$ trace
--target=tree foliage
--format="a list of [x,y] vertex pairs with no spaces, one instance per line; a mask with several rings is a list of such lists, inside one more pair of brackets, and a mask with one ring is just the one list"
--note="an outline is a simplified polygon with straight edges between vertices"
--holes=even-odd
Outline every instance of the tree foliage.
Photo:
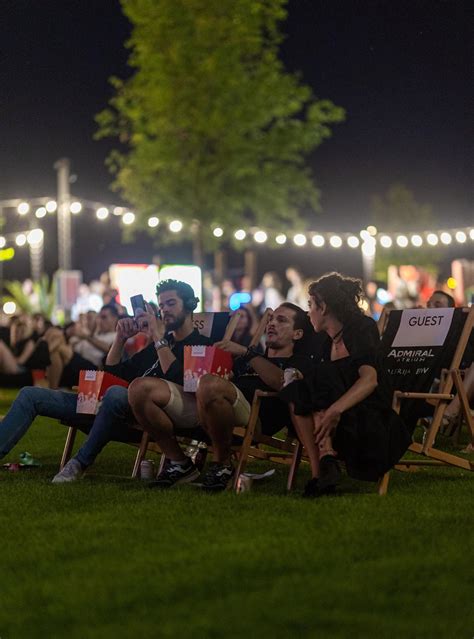
[[318,194],[311,172],[305,165],[305,156],[332,134],[329,126],[344,119],[344,111],[328,100],[317,100],[309,87],[301,83],[297,75],[286,72],[277,54],[281,41],[280,24],[286,17],[286,0],[122,0],[123,10],[133,26],[128,46],[131,51],[129,63],[134,72],[128,80],[112,79],[115,92],[109,107],[97,116],[99,127],[98,137],[111,136],[122,142],[122,148],[111,153],[107,161],[115,175],[114,187],[136,208],[139,224],[146,228],[146,219],[151,214],[165,219],[180,218],[190,229],[193,222],[206,227],[218,222],[234,228],[247,224],[290,225],[296,221],[302,208],[318,209]]
[[7,298],[13,300],[20,310],[29,314],[38,313],[43,314],[46,318],[51,319],[56,302],[56,297],[57,287],[54,279],[50,281],[47,275],[43,275],[39,281],[32,282],[32,291],[25,291],[24,283],[17,280],[5,281],[4,286],[8,293]]

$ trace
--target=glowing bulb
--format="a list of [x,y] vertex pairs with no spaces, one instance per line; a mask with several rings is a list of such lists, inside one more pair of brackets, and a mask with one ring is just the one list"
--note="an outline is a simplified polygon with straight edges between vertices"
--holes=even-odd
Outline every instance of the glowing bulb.
[[429,233],[427,236],[427,242],[432,246],[436,246],[438,243],[438,239],[437,235],[433,233]]
[[258,243],[263,243],[267,241],[268,237],[266,232],[264,231],[257,231],[254,235],[254,240]]
[[371,236],[375,236],[377,233],[377,229],[375,226],[371,225],[367,227],[367,231]]
[[43,230],[39,229],[32,229],[27,235],[27,240],[29,245],[30,243],[30,246],[37,246],[41,244],[43,240],[44,236]]
[[155,216],[153,216],[148,219],[148,226],[151,228],[156,228],[159,224],[159,218]]
[[177,233],[181,231],[183,227],[183,225],[181,221],[177,220],[174,220],[170,222],[169,227],[170,231],[174,233]]
[[360,231],[360,236],[364,241],[371,238],[371,236],[368,230],[366,229],[364,229]]
[[73,214],[77,214],[81,212],[82,208],[82,204],[80,202],[74,201],[76,202],[72,202],[70,206],[70,212]]
[[52,200],[51,200],[46,203],[46,209],[48,213],[54,213],[57,209],[57,205],[56,201]]
[[462,231],[458,231],[455,235],[456,241],[460,243],[465,243],[467,239],[466,233],[465,233]]
[[245,239],[246,235],[246,234],[245,230],[241,229],[238,229],[234,234],[235,239],[240,241]]
[[27,238],[25,234],[18,234],[15,239],[17,246],[21,247],[25,245],[27,241]]
[[360,242],[358,237],[353,235],[348,237],[347,242],[348,246],[352,248],[356,248],[359,246]]
[[14,301],[7,301],[3,306],[3,312],[7,315],[13,315],[16,311],[16,305]]
[[334,248],[340,248],[342,245],[342,240],[338,235],[334,235],[330,237],[329,241],[330,245]]
[[275,239],[276,243],[280,245],[284,245],[286,243],[287,239],[286,235],[284,234],[278,234]]
[[213,231],[213,235],[217,238],[219,238],[223,236],[224,232],[222,228],[220,227],[216,227]]
[[116,206],[113,210],[113,215],[118,216],[122,215],[123,213],[123,207]]
[[35,216],[38,218],[42,218],[46,216],[47,212],[46,208],[44,207],[39,207],[35,212]]
[[294,244],[300,247],[305,245],[307,241],[306,236],[303,234],[296,234],[293,238],[293,240]]
[[25,215],[29,212],[30,208],[29,204],[26,202],[22,202],[18,205],[17,210],[20,215]]
[[456,279],[452,277],[449,277],[447,280],[447,284],[448,288],[452,290],[456,289],[456,288],[458,284]]
[[101,207],[97,209],[96,213],[96,217],[100,220],[104,220],[108,217],[109,213],[108,209],[105,207]]
[[135,219],[135,214],[132,212],[128,212],[123,215],[122,220],[124,225],[130,225],[134,223]]
[[399,235],[396,239],[396,242],[398,246],[402,248],[406,248],[408,245],[408,239],[407,237],[403,235]]
[[319,248],[320,247],[324,246],[325,242],[325,241],[324,237],[318,234],[317,234],[312,237],[312,242],[314,246]]
[[469,236],[471,240],[474,240],[474,229],[471,229],[469,232]]
[[384,235],[380,237],[380,243],[383,248],[389,248],[392,246],[393,242],[391,237],[386,235]]
[[452,236],[448,232],[444,232],[440,234],[440,236],[441,242],[446,245],[450,244],[452,240]]
[[6,238],[2,236],[0,236],[0,248],[4,248],[6,245]]
[[412,236],[411,237],[411,242],[413,246],[418,247],[422,246],[423,242],[423,240],[421,236],[416,234]]
[[374,257],[376,252],[376,244],[372,237],[370,235],[370,238],[365,240],[362,245],[361,249],[364,256],[369,257]]

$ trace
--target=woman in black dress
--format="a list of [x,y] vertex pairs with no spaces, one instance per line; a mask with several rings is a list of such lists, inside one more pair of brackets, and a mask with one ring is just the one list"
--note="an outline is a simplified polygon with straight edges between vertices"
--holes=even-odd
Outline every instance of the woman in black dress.
[[337,459],[344,460],[349,476],[375,482],[400,459],[410,443],[410,436],[402,420],[392,409],[389,389],[384,389],[377,365],[379,336],[375,321],[364,315],[359,305],[362,294],[361,281],[332,273],[320,278],[309,286],[309,317],[318,336],[313,378],[293,382],[280,393],[291,405],[293,424],[310,460],[312,478],[305,487],[305,496],[314,497],[334,492],[340,474]]

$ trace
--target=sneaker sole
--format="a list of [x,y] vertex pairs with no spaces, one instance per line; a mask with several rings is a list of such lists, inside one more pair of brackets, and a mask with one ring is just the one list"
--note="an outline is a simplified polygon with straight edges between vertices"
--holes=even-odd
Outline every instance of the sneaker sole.
[[200,472],[197,468],[192,473],[181,478],[171,484],[161,483],[154,481],[147,485],[149,488],[156,489],[162,489],[166,490],[174,488],[176,486],[192,482],[200,476]]

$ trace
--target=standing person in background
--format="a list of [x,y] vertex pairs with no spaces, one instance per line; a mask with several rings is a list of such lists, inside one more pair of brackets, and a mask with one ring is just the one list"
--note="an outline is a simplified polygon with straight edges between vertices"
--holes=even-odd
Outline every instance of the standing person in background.
[[280,306],[280,305],[284,300],[282,293],[282,286],[280,278],[275,271],[269,271],[264,274],[260,286],[253,292],[252,299],[254,306],[258,307],[259,314],[263,314],[266,309],[269,308],[273,310]]
[[304,310],[308,310],[307,297],[307,291],[303,274],[295,266],[291,266],[286,269],[286,278],[290,283],[291,285],[287,293],[286,300],[298,306]]
[[238,310],[240,317],[235,330],[231,338],[231,341],[244,346],[249,346],[255,332],[257,321],[252,309],[247,306],[241,306]]

